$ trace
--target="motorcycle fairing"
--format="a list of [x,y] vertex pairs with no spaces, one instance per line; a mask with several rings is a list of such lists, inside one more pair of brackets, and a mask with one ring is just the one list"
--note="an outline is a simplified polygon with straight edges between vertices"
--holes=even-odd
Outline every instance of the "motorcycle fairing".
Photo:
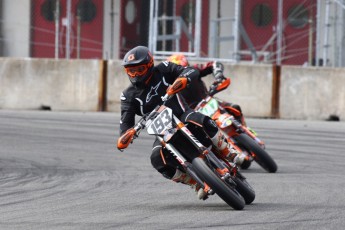
[[147,131],[149,135],[164,135],[166,131],[173,128],[172,120],[173,114],[172,110],[170,108],[166,107],[164,107],[164,109],[151,121],[150,122],[148,126]]
[[231,115],[226,114],[222,114],[218,117],[217,122],[217,123],[221,129],[222,129],[231,125],[232,124],[232,120],[230,119],[232,119]]
[[211,98],[204,106],[198,109],[198,111],[205,115],[210,116],[208,117],[212,117],[213,114],[217,112],[218,108],[218,104],[219,105],[217,100],[213,98]]

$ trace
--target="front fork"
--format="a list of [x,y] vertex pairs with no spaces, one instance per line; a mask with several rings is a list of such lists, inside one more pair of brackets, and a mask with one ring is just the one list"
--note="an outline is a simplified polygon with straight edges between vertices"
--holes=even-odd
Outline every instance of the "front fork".
[[[178,161],[183,167],[187,174],[188,175],[193,178],[204,191],[209,194],[214,194],[214,193],[210,187],[199,177],[193,168],[193,165],[185,159],[183,155],[172,145],[168,143],[165,143],[165,148],[171,152]],[[158,140],[162,143],[164,142],[162,137],[157,136]]]
[[208,160],[212,165],[215,169],[218,174],[223,181],[227,181],[230,185],[236,186],[236,184],[232,179],[232,177],[236,176],[238,172],[237,171],[237,166],[234,164],[229,163],[229,165],[226,165],[226,163],[218,158],[212,151],[206,150],[207,151],[205,155]]

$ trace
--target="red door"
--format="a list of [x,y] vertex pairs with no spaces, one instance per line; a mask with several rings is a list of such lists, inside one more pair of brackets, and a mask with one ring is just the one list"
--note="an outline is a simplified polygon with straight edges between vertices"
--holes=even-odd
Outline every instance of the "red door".
[[[79,56],[81,58],[102,58],[103,50],[103,0],[72,0],[71,3],[72,15],[70,37],[70,58],[76,58]],[[56,6],[55,4],[56,0],[32,0],[32,30],[31,38],[32,42],[31,49],[32,57],[49,58],[55,57],[55,22],[54,15]],[[67,0],[60,0],[60,7],[58,46],[59,46],[58,53],[60,58],[66,58],[66,35],[67,29],[66,16]]]
[[[282,50],[281,49],[282,64],[302,65],[308,61],[310,31],[312,24],[308,22],[311,18],[315,23],[316,7],[316,3],[312,0],[291,0],[287,1],[283,1],[283,21]],[[275,63],[276,59],[277,49],[277,36],[276,31],[278,19],[278,0],[244,0],[242,7],[242,23],[253,44],[256,51],[268,51],[271,53],[270,60]],[[248,50],[247,46],[242,39],[241,44],[241,49]],[[312,42],[315,43],[315,36],[313,36]],[[263,58],[261,55],[261,61]]]
[[120,58],[123,58],[127,51],[128,51],[136,46],[140,45],[147,46],[148,44],[149,28],[149,24],[150,0],[121,0],[121,25],[120,48]]

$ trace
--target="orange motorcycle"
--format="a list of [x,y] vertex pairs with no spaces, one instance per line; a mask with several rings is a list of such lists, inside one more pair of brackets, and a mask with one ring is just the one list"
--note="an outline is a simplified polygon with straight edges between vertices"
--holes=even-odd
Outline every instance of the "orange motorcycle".
[[200,102],[198,104],[195,109],[195,110],[200,112],[210,117],[215,121],[219,128],[227,134],[229,138],[229,142],[240,148],[243,152],[247,154],[248,160],[244,161],[240,168],[248,169],[252,161],[256,161],[259,165],[267,171],[273,173],[277,171],[277,165],[270,155],[266,151],[264,142],[260,140],[255,132],[251,129],[244,125],[233,116],[237,116],[241,114],[241,112],[230,106],[226,106],[222,107],[223,103],[219,100],[213,97],[213,95],[227,88],[230,84],[230,79],[223,79],[220,81],[215,81],[211,86],[209,91],[209,95]]
[[[158,106],[151,112],[143,116],[134,127],[130,129],[118,139],[118,149],[123,150],[129,146],[139,135],[140,131],[146,128],[149,135],[154,135],[171,154],[172,157],[176,158],[180,165],[181,169],[194,179],[203,190],[209,195],[216,194],[235,210],[240,210],[244,208],[245,204],[249,204],[253,202],[255,198],[255,193],[253,189],[246,180],[246,179],[237,169],[236,164],[230,164],[218,158],[210,149],[205,147],[193,134],[192,130],[197,129],[197,132],[204,132],[201,128],[192,123],[184,124],[173,114],[172,110],[164,104]],[[173,85],[168,88],[167,93],[162,99],[165,103],[184,85],[183,79],[178,78]]]

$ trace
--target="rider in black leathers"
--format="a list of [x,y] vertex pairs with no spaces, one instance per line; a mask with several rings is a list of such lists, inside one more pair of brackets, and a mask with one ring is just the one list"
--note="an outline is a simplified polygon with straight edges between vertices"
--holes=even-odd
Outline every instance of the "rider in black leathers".
[[[158,105],[162,104],[161,96],[164,96],[168,87],[179,77],[186,77],[190,83],[199,76],[199,71],[191,67],[185,67],[166,61],[154,66],[153,58],[147,47],[142,46],[138,46],[127,52],[122,63],[128,75],[131,85],[121,93],[121,107],[120,136],[135,125],[135,115],[141,116],[152,111]],[[200,113],[193,111],[187,104],[181,95],[175,94],[165,105],[171,108],[174,114],[183,122],[191,121],[202,125],[213,144],[224,156],[236,162],[239,153],[226,141],[226,138],[218,128],[212,119]],[[197,183],[182,171],[176,168],[178,164],[175,159],[169,156],[168,151],[162,147],[157,139],[154,143],[151,158],[151,162],[154,168],[161,173],[164,177],[193,186]],[[205,199],[206,195],[203,189],[196,188],[200,199]]]
[[[212,74],[215,79],[214,84],[220,83],[226,79],[223,73],[224,69],[223,64],[217,61],[211,61],[213,62],[208,62],[204,65],[198,64],[192,67],[199,69],[199,77],[193,79],[193,81],[189,84],[188,88],[180,92],[189,106],[194,109],[195,107],[200,101],[208,96],[208,90],[202,78]],[[232,108],[228,112],[231,114],[245,126],[245,121],[242,112],[241,107],[237,104],[227,102],[217,99],[221,106],[225,108]],[[168,57],[167,60],[176,64],[181,65],[185,67],[189,66],[189,63],[187,59],[183,54],[178,53]]]

